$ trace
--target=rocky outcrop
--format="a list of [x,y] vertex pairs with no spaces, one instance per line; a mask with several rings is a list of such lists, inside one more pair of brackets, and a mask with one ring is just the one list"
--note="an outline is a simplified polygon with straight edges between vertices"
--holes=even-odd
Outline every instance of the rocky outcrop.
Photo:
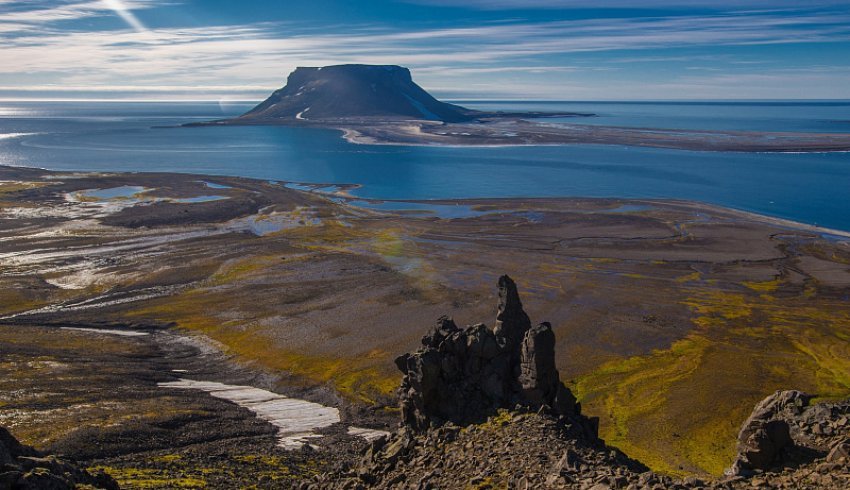
[[810,405],[811,396],[799,391],[790,390],[776,392],[758,403],[749,417],[743,424],[738,437],[736,459],[726,474],[750,476],[758,472],[771,471],[781,471],[785,468],[798,467],[825,456],[828,461],[841,459],[850,445],[850,401]]
[[55,456],[45,455],[30,447],[23,445],[4,428],[0,428],[0,490],[34,490],[39,489],[62,490],[69,490],[77,488],[92,488],[108,490],[117,490],[119,487],[115,480],[103,473],[92,474],[69,461]]
[[311,488],[448,489],[547,489],[590,488],[597,484],[602,488],[624,488],[632,483],[637,484],[643,478],[647,489],[656,484],[668,489],[673,479],[647,473],[646,468],[587,434],[583,425],[565,417],[525,412],[501,411],[481,423],[462,428],[451,423],[415,433],[405,429],[395,436],[374,442],[358,466],[341,475],[320,480]]
[[419,431],[448,422],[460,425],[479,422],[500,408],[522,407],[533,410],[544,409],[558,415],[579,415],[579,407],[570,391],[561,383],[555,364],[555,336],[550,324],[542,323],[534,327],[524,310],[514,281],[507,276],[499,278],[499,299],[496,323],[492,330],[482,323],[461,329],[448,317],[439,318],[436,326],[422,339],[422,347],[413,353],[400,356],[395,362],[404,375],[399,394],[403,424]]
[[682,480],[655,473],[598,438],[598,421],[582,415],[574,397],[561,382],[555,364],[555,336],[550,323],[534,326],[524,310],[515,283],[508,276],[500,277],[496,324],[492,330],[481,323],[462,329],[445,316],[423,337],[420,349],[395,360],[404,377],[399,393],[403,424],[396,433],[374,440],[359,462],[301,484],[304,489],[401,489],[476,488],[610,490],[705,489],[841,489],[850,488],[850,422],[850,400],[838,403],[809,405],[811,397],[799,391],[779,391],[759,403],[740,430],[738,456],[731,470],[722,479],[689,477]]
[[798,391],[778,391],[760,402],[754,409],[752,413],[743,424],[738,436],[737,449],[738,456],[728,473],[737,475],[750,473],[754,470],[767,470],[781,465],[785,450],[793,446],[789,424],[784,418],[789,416],[796,417],[808,403],[810,397]]

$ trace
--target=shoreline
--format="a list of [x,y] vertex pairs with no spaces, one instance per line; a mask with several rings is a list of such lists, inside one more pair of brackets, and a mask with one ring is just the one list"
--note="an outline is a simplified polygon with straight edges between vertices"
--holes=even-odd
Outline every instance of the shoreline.
[[500,118],[460,123],[446,123],[417,120],[358,120],[332,119],[326,120],[292,119],[270,120],[232,119],[187,123],[181,127],[258,126],[280,126],[337,130],[348,143],[361,145],[490,148],[494,147],[559,146],[589,144],[657,148],[690,151],[741,153],[819,153],[850,152],[850,133],[810,133],[673,129],[591,125],[568,123],[557,124],[534,121],[530,118]]
[[[192,172],[178,172],[78,171],[55,170],[43,167],[20,166],[0,164],[0,168],[34,170],[49,172],[53,174],[104,176],[127,174],[176,174],[201,178],[229,178],[244,179],[255,182],[276,182],[285,186],[303,186],[312,188],[304,189],[296,187],[287,187],[295,190],[315,195],[340,198],[347,202],[360,200],[375,203],[449,204],[472,205],[495,201],[508,202],[525,202],[558,200],[569,201],[579,201],[583,200],[600,202],[613,201],[633,203],[667,204],[682,205],[699,209],[711,209],[723,212],[739,214],[743,217],[757,222],[779,226],[792,230],[809,232],[829,236],[850,239],[850,231],[810,224],[792,219],[769,215],[747,210],[704,201],[670,198],[632,198],[612,196],[604,197],[574,196],[531,196],[456,198],[410,199],[384,199],[354,195],[349,191],[364,188],[363,184],[350,183],[302,182],[260,179],[249,177],[221,174],[207,174]],[[333,192],[324,192],[322,188],[335,188]]]

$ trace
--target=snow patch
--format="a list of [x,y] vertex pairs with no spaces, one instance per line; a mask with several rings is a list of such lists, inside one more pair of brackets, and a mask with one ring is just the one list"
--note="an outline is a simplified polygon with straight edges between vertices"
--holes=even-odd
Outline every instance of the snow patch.
[[136,331],[108,329],[87,328],[77,327],[59,327],[63,330],[86,332],[127,337],[137,337],[148,336],[150,333]]
[[323,437],[313,431],[324,428],[340,422],[339,409],[293,398],[289,398],[272,392],[249,386],[235,386],[221,383],[183,379],[174,382],[159,383],[158,386],[166,388],[191,389],[204,391],[215,397],[229,401],[252,411],[259,417],[278,428],[279,446],[289,450],[300,449],[312,439]]

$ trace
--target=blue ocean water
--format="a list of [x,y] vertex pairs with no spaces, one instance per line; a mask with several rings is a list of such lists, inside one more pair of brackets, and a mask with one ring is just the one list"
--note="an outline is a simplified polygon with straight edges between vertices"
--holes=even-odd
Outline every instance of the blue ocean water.
[[[586,197],[671,198],[701,201],[850,232],[850,153],[766,154],[702,152],[596,145],[490,148],[456,148],[349,145],[336,131],[280,127],[214,127],[182,128],[173,126],[188,122],[234,116],[252,107],[252,103],[0,102],[0,164],[42,167],[59,170],[122,171],[165,171],[233,175],[273,180],[318,183],[351,183],[363,185],[354,194],[374,199],[416,199],[498,197]],[[827,102],[649,103],[566,102],[562,103],[469,103],[465,105],[490,109],[595,112],[600,117],[563,120],[570,123],[685,129],[826,132],[850,132],[850,101]]]
[[460,104],[470,108],[507,111],[525,110],[532,111],[556,111],[597,114],[596,116],[579,121],[572,119],[547,119],[548,122],[557,121],[569,123],[630,127],[674,129],[785,132],[850,133],[850,101],[774,101],[672,102],[505,102],[469,101]]

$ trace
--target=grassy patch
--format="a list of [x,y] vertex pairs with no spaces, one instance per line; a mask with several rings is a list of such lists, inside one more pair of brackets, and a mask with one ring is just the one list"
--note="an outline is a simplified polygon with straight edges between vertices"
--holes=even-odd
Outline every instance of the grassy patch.
[[0,195],[3,197],[20,192],[49,185],[51,184],[47,182],[36,182],[14,181],[0,181]]
[[763,294],[768,293],[772,293],[778,290],[778,289],[782,284],[782,280],[777,278],[773,280],[767,281],[761,281],[755,282],[747,281],[743,282],[743,285],[752,290]]
[[187,476],[179,476],[168,470],[158,469],[136,468],[121,468],[106,466],[98,466],[90,469],[94,471],[102,471],[113,477],[119,484],[122,488],[145,489],[203,489],[207,488],[207,481],[202,478]]
[[[206,294],[200,289],[162,300],[132,314],[134,315],[165,322],[176,322],[179,327],[200,332],[225,346],[230,354],[234,354],[243,360],[257,363],[265,369],[288,372],[315,383],[328,383],[335,387],[338,391],[352,399],[370,403],[391,394],[398,385],[399,377],[389,369],[388,354],[381,351],[372,351],[366,356],[354,358],[339,357],[333,358],[305,354],[284,349],[272,339],[261,333],[258,327],[252,325],[251,319],[242,319],[231,322],[218,319],[212,313],[227,315],[226,305],[228,300],[225,294]],[[257,316],[272,315],[268,312],[257,311]]]
[[850,312],[845,304],[812,301],[802,294],[799,298],[781,299],[770,295],[780,287],[778,282],[748,284],[751,294],[717,290],[694,290],[684,302],[693,311],[696,328],[689,336],[672,344],[670,348],[642,356],[612,361],[577,379],[573,388],[589,412],[601,416],[601,437],[658,471],[676,475],[695,473],[721,474],[733,459],[735,442],[740,425],[760,399],[778,389],[800,389],[824,398],[842,398],[850,395]]

